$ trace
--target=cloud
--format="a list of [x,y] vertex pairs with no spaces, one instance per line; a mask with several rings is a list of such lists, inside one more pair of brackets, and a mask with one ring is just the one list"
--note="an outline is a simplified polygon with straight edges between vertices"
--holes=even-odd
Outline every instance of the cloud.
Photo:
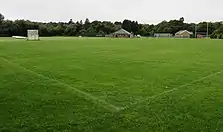
[[185,20],[189,22],[208,21],[215,21],[223,19],[221,12],[223,12],[223,8],[221,6],[223,3],[223,1],[219,0],[188,0],[183,2],[178,0],[114,0],[65,0],[61,1],[53,0],[40,0],[36,1],[26,0],[3,0],[0,5],[0,12],[4,14],[6,18],[15,20],[16,19],[26,19],[38,21],[67,21],[71,18],[74,20],[83,20],[86,18],[90,18],[90,20],[103,20],[120,21],[124,19],[129,19],[136,20],[143,23],[157,23],[163,20],[178,19],[181,17],[185,17]]

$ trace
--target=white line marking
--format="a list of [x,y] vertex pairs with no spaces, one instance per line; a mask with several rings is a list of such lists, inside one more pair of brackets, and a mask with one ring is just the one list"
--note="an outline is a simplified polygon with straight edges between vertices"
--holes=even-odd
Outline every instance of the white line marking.
[[180,89],[180,88],[188,86],[195,83],[206,79],[221,73],[223,70],[223,69],[219,71],[206,76],[198,79],[196,80],[194,80],[190,82],[180,86],[172,89],[170,90],[165,91],[155,95],[149,97],[143,100],[136,102],[124,107],[120,108],[119,111],[125,110],[130,108],[134,106],[147,101],[151,99],[157,98],[158,97],[169,93]]
[[99,103],[96,104],[98,104],[104,108],[112,112],[116,112],[120,110],[120,108],[109,103],[105,101],[93,96],[90,94],[76,88],[60,81],[56,79],[53,79],[44,75],[28,69],[24,67],[23,68],[20,64],[16,63],[13,62],[6,59],[2,57],[0,57],[1,58],[5,61],[13,65],[15,65],[19,67],[19,68],[24,70],[30,73],[34,74],[38,76],[46,79],[49,80],[53,81],[62,86],[75,90],[76,92],[81,94],[85,96],[86,99],[90,99]]

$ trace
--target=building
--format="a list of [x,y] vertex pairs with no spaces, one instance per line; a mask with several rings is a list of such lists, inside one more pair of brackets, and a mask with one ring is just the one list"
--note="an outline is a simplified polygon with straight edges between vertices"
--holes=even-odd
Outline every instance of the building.
[[155,32],[154,37],[161,38],[171,38],[173,35],[169,33],[156,33]]
[[127,31],[123,29],[121,29],[117,31],[112,34],[112,37],[115,38],[129,38],[133,37],[133,35]]
[[207,32],[196,32],[196,38],[206,38],[207,36]]
[[186,30],[182,30],[180,31],[175,34],[175,38],[190,38],[193,33]]

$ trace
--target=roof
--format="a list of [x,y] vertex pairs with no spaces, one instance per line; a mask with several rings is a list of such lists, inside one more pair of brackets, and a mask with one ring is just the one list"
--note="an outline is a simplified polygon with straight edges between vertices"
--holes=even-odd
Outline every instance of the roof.
[[130,35],[132,34],[127,31],[123,29],[121,29],[117,31],[112,34],[126,34]]
[[193,34],[193,33],[186,30],[183,30],[179,31],[175,34],[181,34],[185,32],[190,33],[188,34]]

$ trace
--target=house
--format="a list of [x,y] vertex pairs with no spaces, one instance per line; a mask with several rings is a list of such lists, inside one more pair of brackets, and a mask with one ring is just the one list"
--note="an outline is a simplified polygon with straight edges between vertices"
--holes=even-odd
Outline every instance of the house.
[[161,38],[171,38],[173,35],[170,33],[156,33],[155,32],[154,37]]
[[129,38],[133,37],[133,35],[127,31],[123,29],[121,29],[117,31],[112,34],[112,37],[115,38]]
[[182,31],[178,31],[175,35],[175,38],[190,38],[193,33],[186,30],[180,30]]

